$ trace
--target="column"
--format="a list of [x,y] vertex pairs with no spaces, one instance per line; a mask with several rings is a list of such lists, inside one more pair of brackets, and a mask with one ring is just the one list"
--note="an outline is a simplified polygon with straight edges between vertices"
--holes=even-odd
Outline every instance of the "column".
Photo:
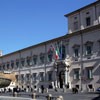
[[65,71],[65,85],[67,85],[68,81],[68,73],[66,69]]
[[69,71],[67,67],[65,69],[65,85],[68,85],[69,81],[68,83],[68,71]]
[[67,40],[66,43],[66,58],[70,57],[69,56],[69,40]]
[[55,69],[55,88],[59,87],[57,85],[57,69]]

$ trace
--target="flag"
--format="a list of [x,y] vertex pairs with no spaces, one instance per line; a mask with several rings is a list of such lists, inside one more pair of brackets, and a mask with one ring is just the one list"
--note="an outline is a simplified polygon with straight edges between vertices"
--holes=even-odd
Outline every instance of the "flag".
[[55,59],[58,60],[59,58],[59,52],[57,48],[55,51]]
[[50,45],[50,47],[48,51],[49,54],[52,50],[53,53],[54,49],[54,46],[52,45]]
[[54,45],[52,44],[49,49],[48,52],[49,53],[51,51],[53,51],[54,57],[55,60],[62,59],[62,42],[58,42]]
[[55,52],[55,60],[58,60],[60,57],[59,47],[57,43],[56,45]]
[[59,59],[62,59],[62,41],[60,41],[59,46],[59,53],[60,51],[59,55]]

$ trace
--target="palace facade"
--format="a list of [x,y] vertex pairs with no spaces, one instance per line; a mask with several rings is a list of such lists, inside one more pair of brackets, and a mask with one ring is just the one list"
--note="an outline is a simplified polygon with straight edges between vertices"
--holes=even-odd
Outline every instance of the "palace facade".
[[[64,15],[64,16],[68,18],[68,33],[65,35],[61,37],[57,38],[38,44],[19,50],[5,55],[0,56],[0,70],[3,71],[11,71],[16,73],[16,78],[18,86],[22,88],[38,88],[42,86],[42,85],[46,88],[63,88],[64,86],[68,86],[69,88],[76,87],[80,90],[88,91],[92,90],[95,91],[99,86],[100,88],[100,2],[99,0],[95,2],[77,10],[68,14]],[[55,56],[57,52],[56,50],[59,50],[59,58],[57,59],[56,60]]]

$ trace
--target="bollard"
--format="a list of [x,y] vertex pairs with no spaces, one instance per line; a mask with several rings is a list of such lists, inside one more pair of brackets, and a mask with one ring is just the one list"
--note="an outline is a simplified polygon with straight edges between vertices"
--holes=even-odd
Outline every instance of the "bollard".
[[41,93],[41,88],[40,89],[39,87],[38,92]]
[[32,95],[32,99],[35,100],[36,98],[36,93],[33,93]]
[[63,97],[64,96],[60,96],[55,100],[64,100]]
[[48,93],[47,100],[51,100],[52,96],[53,95],[49,94]]
[[16,97],[18,96],[17,92],[13,92],[13,96]]
[[66,87],[64,87],[63,90],[64,93],[66,93]]
[[13,97],[15,97],[14,91],[13,93]]
[[48,88],[46,88],[46,93],[48,93]]

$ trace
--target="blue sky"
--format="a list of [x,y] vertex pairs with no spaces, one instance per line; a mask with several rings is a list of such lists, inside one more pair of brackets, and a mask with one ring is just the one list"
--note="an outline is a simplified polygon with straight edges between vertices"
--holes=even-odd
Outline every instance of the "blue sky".
[[67,18],[64,17],[64,15],[80,8],[97,0],[0,0],[0,50],[2,50],[4,55],[21,49],[46,41],[52,39],[62,36],[66,34],[68,30],[67,25]]

